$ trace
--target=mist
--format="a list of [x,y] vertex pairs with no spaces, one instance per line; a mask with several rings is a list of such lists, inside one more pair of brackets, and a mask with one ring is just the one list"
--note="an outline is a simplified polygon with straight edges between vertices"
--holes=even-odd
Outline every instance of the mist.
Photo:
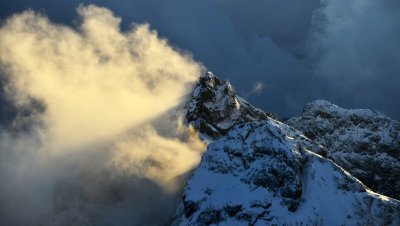
[[191,55],[172,46],[147,24],[133,24],[126,30],[121,31],[121,19],[113,14],[109,9],[92,5],[81,6],[76,9],[79,16],[74,27],[53,23],[45,15],[29,10],[14,15],[6,20],[0,30],[0,63],[4,78],[2,91],[5,99],[15,112],[12,122],[0,131],[0,217],[2,225],[161,225],[169,222],[175,211],[187,173],[197,165],[205,146],[194,130],[182,125],[183,105],[193,84],[204,70],[204,66],[194,61]]

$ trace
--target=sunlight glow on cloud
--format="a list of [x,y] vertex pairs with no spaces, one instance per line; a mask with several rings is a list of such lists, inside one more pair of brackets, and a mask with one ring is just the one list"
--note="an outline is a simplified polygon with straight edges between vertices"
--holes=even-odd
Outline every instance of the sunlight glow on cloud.
[[[33,99],[44,109],[30,117],[32,130],[14,135],[7,131],[2,131],[0,157],[0,179],[10,181],[0,189],[0,210],[6,209],[4,205],[13,203],[14,208],[7,209],[8,223],[33,223],[70,224],[70,220],[78,214],[82,224],[91,220],[89,212],[104,211],[93,207],[102,203],[93,200],[103,200],[109,189],[127,176],[124,187],[130,187],[143,180],[150,180],[150,185],[127,191],[129,197],[140,196],[141,192],[153,189],[158,192],[146,194],[159,201],[146,204],[149,212],[158,207],[162,201],[171,198],[158,191],[157,185],[169,192],[175,192],[182,188],[173,181],[191,170],[199,161],[204,145],[190,129],[182,126],[180,107],[191,87],[203,70],[203,65],[193,61],[190,55],[172,47],[146,24],[134,24],[129,31],[120,31],[121,19],[105,8],[90,5],[79,7],[80,24],[76,29],[52,23],[44,16],[29,10],[10,17],[0,29],[0,63],[7,76],[7,95],[18,108],[31,107]],[[167,210],[159,211],[158,217],[148,218],[144,221],[142,216],[127,215],[134,218],[124,223],[135,224],[139,222],[147,224],[165,220],[176,207],[176,202],[168,202]],[[70,193],[80,193],[95,197],[92,201],[82,203],[79,211],[74,207],[78,201],[71,197],[60,203],[54,202],[71,189],[79,189]],[[143,203],[130,202],[131,209],[139,208]],[[169,134],[160,134],[164,126],[168,126]],[[165,119],[168,123],[154,123],[159,118]],[[18,219],[17,215],[25,215],[26,219]],[[96,190],[89,184],[96,184]],[[25,119],[16,117],[16,121]],[[107,213],[100,216],[107,218]]]
[[195,81],[201,70],[201,66],[192,61],[190,57],[181,54],[169,46],[165,40],[158,38],[156,32],[149,29],[149,25],[135,25],[128,33],[122,33],[119,29],[120,19],[113,16],[109,10],[92,6],[78,8],[79,13],[82,17],[82,23],[78,31],[51,23],[45,18],[30,11],[25,12],[10,19],[2,29],[0,38],[1,48],[1,60],[8,67],[12,82],[9,90],[19,105],[26,103],[28,98],[34,98],[45,103],[46,111],[45,119],[51,141],[58,147],[61,143],[66,145],[78,144],[108,137],[156,116],[178,104],[187,91],[189,83]]

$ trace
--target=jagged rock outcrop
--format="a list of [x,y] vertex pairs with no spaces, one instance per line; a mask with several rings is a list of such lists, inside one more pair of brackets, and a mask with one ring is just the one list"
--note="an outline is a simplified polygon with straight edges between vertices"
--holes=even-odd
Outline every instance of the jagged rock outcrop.
[[349,110],[343,109],[327,101],[319,100],[306,105],[301,116],[290,119],[286,123],[301,131],[307,136],[325,147],[329,150],[327,156],[333,160],[363,182],[363,183],[376,192],[398,199],[400,199],[400,123],[378,113],[363,109]]
[[201,76],[197,84],[195,85],[194,90],[186,106],[187,111],[186,118],[186,122],[192,125],[203,134],[213,138],[217,138],[224,135],[235,125],[246,122],[265,120],[269,117],[276,117],[272,113],[268,113],[254,107],[236,94],[236,92],[229,82],[221,80],[210,72],[208,72],[202,76]]
[[321,147],[291,127],[269,118],[262,121],[255,121],[234,126],[225,136],[211,143],[203,156],[200,164],[188,182],[183,195],[183,200],[173,225],[400,225],[400,201],[376,194],[366,189],[362,183],[331,161],[311,151]]

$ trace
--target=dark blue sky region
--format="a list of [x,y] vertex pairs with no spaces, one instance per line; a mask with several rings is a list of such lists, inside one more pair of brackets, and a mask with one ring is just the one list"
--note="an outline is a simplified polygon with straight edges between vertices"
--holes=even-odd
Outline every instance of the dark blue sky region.
[[123,29],[128,28],[130,24],[147,22],[172,44],[180,49],[191,52],[196,60],[201,62],[210,70],[222,78],[230,80],[237,89],[238,93],[263,110],[274,112],[283,117],[299,114],[305,103],[318,99],[325,99],[345,108],[369,108],[383,113],[398,120],[400,120],[400,2],[396,0],[384,0],[380,1],[314,0],[303,1],[293,0],[258,0],[250,1],[228,0],[204,0],[200,1],[182,0],[140,0],[90,1],[0,0],[0,19],[3,20],[15,13],[28,9],[32,9],[46,15],[54,22],[76,26],[78,22],[76,7],[80,4],[94,4],[107,7],[123,20]]

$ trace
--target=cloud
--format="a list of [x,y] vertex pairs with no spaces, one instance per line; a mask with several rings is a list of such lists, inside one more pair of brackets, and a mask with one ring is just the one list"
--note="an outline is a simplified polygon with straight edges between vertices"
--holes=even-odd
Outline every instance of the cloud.
[[255,81],[257,82],[254,82],[250,91],[246,92],[242,92],[242,97],[246,98],[244,99],[249,99],[249,97],[250,97],[255,94],[255,95],[259,95],[262,94],[266,87],[265,88],[265,84],[259,81]]
[[[128,28],[131,21],[142,23],[147,22],[163,36],[168,37],[172,44],[191,51],[197,61],[202,62],[217,75],[232,82],[240,95],[244,95],[251,90],[255,81],[260,81],[272,88],[264,91],[263,95],[249,95],[249,102],[268,111],[276,112],[283,116],[291,115],[295,110],[300,110],[305,102],[312,101],[313,97],[322,98],[318,95],[318,88],[314,83],[312,72],[304,58],[306,51],[305,45],[311,26],[311,19],[313,10],[319,7],[319,0],[314,0],[301,3],[295,0],[284,1],[270,0],[257,0],[250,3],[242,1],[215,0],[193,1],[178,0],[168,1],[145,1],[141,0],[129,1],[117,1],[89,0],[84,2],[94,3],[105,6],[116,12],[124,18],[122,27]],[[25,0],[19,0],[20,4],[12,3],[3,9],[21,10],[25,6],[44,11],[59,22],[75,26],[73,10],[78,1],[63,2],[62,8],[58,3],[49,1],[43,2],[37,1],[29,3]],[[293,103],[288,103],[286,99],[293,99]]]
[[[390,116],[399,119],[400,115],[396,102],[399,97],[395,85],[399,83],[396,74],[399,56],[397,54],[399,34],[398,30],[398,3],[394,0],[376,2],[371,0],[359,1],[338,1],[314,0],[303,2],[292,0],[281,1],[275,0],[257,0],[250,2],[234,0],[212,0],[196,1],[174,0],[168,2],[159,0],[150,1],[136,0],[132,1],[74,0],[68,2],[15,0],[0,8],[0,17],[30,7],[44,12],[59,23],[76,26],[74,9],[79,2],[94,3],[107,7],[123,17],[122,28],[128,29],[132,21],[140,23],[147,22],[163,36],[168,38],[172,44],[191,51],[195,59],[202,62],[217,75],[232,82],[240,95],[245,96],[252,88],[254,82],[259,81],[269,87],[263,91],[262,95],[249,95],[248,100],[255,105],[267,111],[272,111],[283,117],[291,116],[300,112],[305,103],[318,99],[327,99],[343,107],[356,108],[369,108],[381,111]],[[362,92],[356,92],[350,87],[356,87]]]
[[136,132],[123,136],[115,145],[113,149],[115,153],[112,159],[112,164],[118,171],[129,174],[133,173],[150,178],[173,190],[176,189],[176,185],[170,183],[175,181],[176,177],[194,168],[198,164],[201,151],[205,149],[205,144],[197,139],[196,133],[193,128],[187,128],[182,125],[174,125],[170,128],[179,131],[174,136],[167,139],[156,131],[153,126],[146,125]]
[[[124,34],[119,31],[120,18],[115,18],[107,9],[90,6],[78,8],[83,20],[78,32],[67,27],[50,24],[45,18],[28,11],[9,20],[3,28],[1,38],[1,61],[7,65],[9,73],[14,75],[9,88],[18,104],[24,105],[30,97],[44,102],[46,106],[46,120],[51,124],[49,128],[52,142],[65,144],[64,140],[72,140],[80,143],[114,135],[128,128],[158,115],[179,103],[188,88],[187,84],[196,80],[201,68],[189,58],[183,57],[170,47],[165,40],[158,39],[156,33],[150,30],[148,25],[138,25],[131,31]],[[73,133],[78,128],[82,131],[93,130],[89,133]],[[18,45],[14,44],[17,39]]]
[[202,65],[194,61],[190,55],[173,47],[146,24],[133,24],[129,30],[120,31],[121,18],[115,16],[109,9],[89,5],[78,7],[79,23],[75,28],[50,22],[45,16],[30,10],[11,16],[0,29],[0,64],[6,77],[4,91],[18,112],[29,112],[15,117],[9,129],[1,131],[0,163],[1,167],[0,180],[4,182],[0,190],[0,223],[8,225],[29,224],[73,225],[94,224],[161,224],[167,222],[175,210],[182,184],[177,181],[198,163],[204,146],[195,133],[180,124],[181,106],[193,83],[204,70]]
[[258,82],[258,81],[253,84],[252,92],[258,94],[262,93],[262,91],[263,91],[265,87],[263,83],[262,82]]
[[400,68],[399,60],[400,56],[400,32],[399,15],[400,4],[395,0],[383,1],[341,1],[324,1],[324,6],[314,12],[313,22],[315,28],[310,40],[314,59],[315,75],[326,80],[325,93],[333,101],[339,104],[343,104],[349,107],[370,108],[383,111],[390,116],[398,119],[400,115],[400,110],[397,105],[400,95],[397,91],[400,80],[399,72]]

